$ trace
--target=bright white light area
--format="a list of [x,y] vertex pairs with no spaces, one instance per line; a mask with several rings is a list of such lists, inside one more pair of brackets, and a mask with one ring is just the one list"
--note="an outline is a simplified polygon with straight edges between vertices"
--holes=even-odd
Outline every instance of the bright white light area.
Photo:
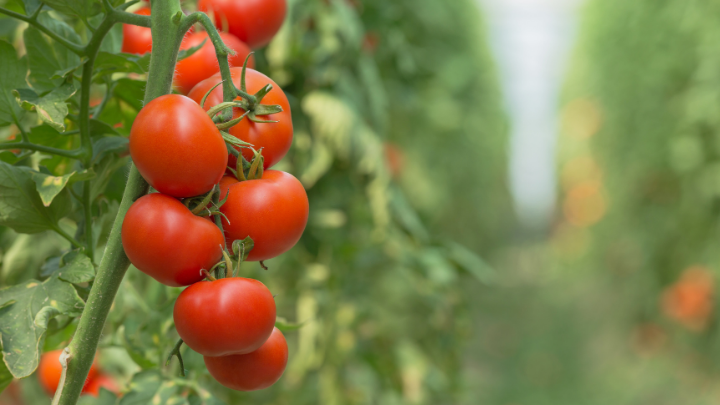
[[573,42],[578,8],[582,0],[478,0],[484,10],[490,26],[490,37],[494,54],[498,64],[506,106],[511,120],[510,167],[510,183],[516,211],[524,226],[535,229],[547,227],[552,217],[556,202],[555,146],[558,132],[558,118],[559,96],[570,51]]

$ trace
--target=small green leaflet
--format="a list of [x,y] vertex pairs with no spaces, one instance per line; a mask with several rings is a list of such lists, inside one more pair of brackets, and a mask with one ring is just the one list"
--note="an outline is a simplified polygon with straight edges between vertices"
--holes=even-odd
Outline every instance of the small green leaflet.
[[62,259],[62,267],[59,268],[57,272],[57,277],[61,280],[69,283],[78,284],[92,281],[95,276],[95,268],[90,258],[79,250],[74,250],[64,255]]
[[31,89],[24,89],[12,90],[19,105],[24,109],[28,111],[36,111],[42,121],[59,131],[64,131],[65,127],[64,120],[68,113],[68,108],[66,101],[75,94],[77,89],[72,83],[66,82],[46,95],[41,97]]
[[30,280],[20,284],[0,290],[0,330],[4,363],[15,378],[27,377],[34,372],[38,365],[39,357],[39,349],[44,339],[44,335],[49,321],[56,315],[66,315],[74,317],[81,315],[84,303],[70,283],[63,282],[54,274],[42,283],[35,280]]
[[45,207],[49,207],[56,196],[69,184],[79,181],[83,181],[91,179],[95,177],[95,173],[91,169],[80,172],[74,172],[61,176],[54,176],[38,172],[32,172],[32,178],[36,185],[37,191]]
[[61,13],[83,17],[91,17],[98,14],[103,10],[99,0],[44,0],[44,3]]
[[59,220],[70,212],[71,206],[70,196],[66,190],[57,195],[49,206],[45,206],[36,188],[36,184],[32,178],[33,171],[28,168],[13,166],[4,162],[0,162],[0,226],[7,226],[20,233],[35,233],[56,228]]

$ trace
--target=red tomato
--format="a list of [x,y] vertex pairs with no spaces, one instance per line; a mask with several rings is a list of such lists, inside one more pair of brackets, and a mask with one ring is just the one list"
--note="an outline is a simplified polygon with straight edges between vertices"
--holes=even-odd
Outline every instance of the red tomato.
[[195,215],[177,199],[158,193],[143,196],[132,204],[125,217],[121,231],[122,243],[126,254],[135,267],[167,286],[185,286],[202,280],[201,268],[208,270],[222,258],[223,234],[211,221]]
[[218,357],[204,356],[205,365],[212,376],[225,387],[240,391],[252,391],[266,388],[277,382],[282,375],[286,367],[288,359],[288,347],[283,334],[275,327],[273,332],[266,342],[257,350],[247,354],[233,355]]
[[223,138],[213,122],[197,104],[185,96],[171,94],[156,98],[141,109],[132,126],[129,139],[129,147],[131,156],[140,173],[154,188],[162,193],[180,198],[196,196],[208,192],[222,177],[227,165],[227,149]]
[[[232,135],[246,142],[253,144],[255,149],[263,148],[264,168],[270,168],[282,159],[291,147],[293,136],[293,129],[291,112],[289,103],[284,93],[275,82],[263,74],[252,69],[246,69],[246,84],[248,93],[253,94],[268,84],[272,84],[273,88],[262,100],[261,104],[272,105],[280,105],[284,111],[267,116],[258,116],[259,119],[279,121],[275,123],[256,123],[246,118],[236,125],[230,128],[228,132]],[[199,104],[204,96],[211,88],[222,80],[221,75],[217,74],[197,84],[188,95]],[[207,110],[223,101],[222,87],[218,86],[207,98],[204,107]],[[242,68],[231,68],[231,74],[235,85],[240,89],[240,83]],[[242,151],[244,157],[249,161],[254,157],[251,149],[237,149]],[[233,114],[234,118],[239,117],[245,111],[236,107]],[[234,168],[236,164],[236,158],[230,154],[228,164]]]
[[99,397],[100,389],[103,388],[115,394],[119,393],[119,388],[115,380],[106,374],[101,373],[88,382],[88,383],[82,392],[95,397]]
[[231,246],[233,241],[250,236],[254,242],[254,248],[250,251],[247,261],[258,261],[271,259],[285,252],[294,246],[300,238],[307,224],[309,209],[307,195],[302,185],[294,176],[282,171],[266,170],[261,179],[238,182],[234,177],[225,176],[220,183],[221,195],[223,199],[229,189],[228,199],[220,209],[227,219],[223,218],[223,224],[227,245]]
[[[59,349],[42,354],[38,368],[38,377],[41,385],[46,392],[50,395],[54,395],[60,381],[62,372],[62,366],[59,359],[63,350]],[[87,388],[90,382],[98,372],[96,363],[94,361],[87,376],[83,391]]]
[[[151,52],[152,46],[152,40],[151,29],[146,27],[142,27],[130,24],[123,24],[123,32],[122,53],[143,54]],[[149,16],[151,11],[149,7],[143,7],[134,12],[135,14]]]
[[214,17],[215,25],[224,31],[226,26],[229,32],[237,37],[254,49],[264,46],[273,38],[283,24],[287,9],[286,0],[199,0],[198,9]]
[[[190,56],[178,62],[176,66],[176,73],[174,79],[174,83],[181,93],[186,94],[198,83],[220,71],[214,46],[209,38],[207,32],[201,31],[190,35],[184,38],[180,50],[188,49],[198,45],[207,39],[204,45],[198,50]],[[229,67],[242,66],[247,56],[251,51],[249,47],[235,36],[231,34],[221,32],[220,36],[223,41],[229,48],[234,50],[237,54],[228,56]],[[248,67],[254,67],[254,59],[252,56],[248,62]]]
[[203,355],[218,356],[249,353],[258,349],[268,338],[272,332],[276,318],[276,305],[272,294],[264,284],[254,279],[232,277],[219,279],[215,281],[203,281],[193,284],[184,290],[177,299],[174,308],[173,316],[178,334],[191,349]]

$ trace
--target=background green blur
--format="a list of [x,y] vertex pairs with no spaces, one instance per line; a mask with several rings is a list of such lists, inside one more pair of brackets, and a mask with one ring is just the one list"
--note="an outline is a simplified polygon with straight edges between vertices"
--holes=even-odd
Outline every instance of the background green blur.
[[[582,9],[579,32],[558,109],[561,122],[557,147],[558,205],[548,230],[525,230],[515,217],[508,185],[509,122],[503,108],[497,69],[489,53],[486,19],[472,0],[291,0],[288,21],[271,45],[258,55],[258,69],[267,73],[290,95],[296,132],[292,152],[278,168],[294,173],[308,189],[312,215],[303,239],[291,252],[269,262],[269,273],[247,265],[247,273],[263,281],[277,295],[279,316],[301,327],[287,332],[291,359],[282,381],[266,391],[240,394],[223,389],[209,377],[198,354],[185,353],[189,376],[227,404],[348,404],[637,405],[720,404],[720,352],[713,285],[720,252],[720,88],[720,0],[589,0]],[[179,290],[161,286],[131,268],[111,314],[101,346],[101,365],[124,388],[142,370],[162,370],[162,379],[177,375],[177,367],[163,365],[177,335],[166,323]],[[50,234],[18,235],[6,229],[0,233],[0,285],[11,285],[37,276],[46,258],[60,253],[64,242]],[[0,399],[1,405],[47,403],[33,376],[15,383]],[[44,342],[46,351],[63,346],[72,334],[72,324]],[[0,18],[0,36],[13,39],[23,27]],[[108,192],[111,202],[122,187],[121,180]],[[85,396],[82,404],[106,404]]]

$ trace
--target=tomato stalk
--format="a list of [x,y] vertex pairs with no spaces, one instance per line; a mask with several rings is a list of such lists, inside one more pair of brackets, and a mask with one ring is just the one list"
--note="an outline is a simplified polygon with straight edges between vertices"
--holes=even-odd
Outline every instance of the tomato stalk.
[[[104,324],[125,273],[130,263],[122,247],[120,231],[125,215],[133,202],[148,192],[148,185],[134,166],[131,166],[125,191],[94,282],[90,292],[74,338],[65,351],[67,355],[63,370],[63,384],[54,397],[53,404],[64,405],[72,405],[76,404],[93,360]],[[181,40],[185,32],[180,25],[173,22],[173,16],[181,10],[179,0],[154,1],[151,22],[154,47],[152,52],[144,103],[148,102],[171,91],[173,75]],[[89,57],[83,69],[83,86],[81,98],[81,120],[89,120],[89,87],[94,59],[104,36],[115,23],[120,22],[147,24],[147,19],[138,18],[122,11],[115,10],[105,0],[106,18],[94,34],[83,54]],[[82,134],[83,128],[88,128],[81,123],[81,138],[88,140],[89,133]],[[84,151],[91,154],[92,150],[84,144]],[[91,235],[86,235],[88,241],[92,242]]]

